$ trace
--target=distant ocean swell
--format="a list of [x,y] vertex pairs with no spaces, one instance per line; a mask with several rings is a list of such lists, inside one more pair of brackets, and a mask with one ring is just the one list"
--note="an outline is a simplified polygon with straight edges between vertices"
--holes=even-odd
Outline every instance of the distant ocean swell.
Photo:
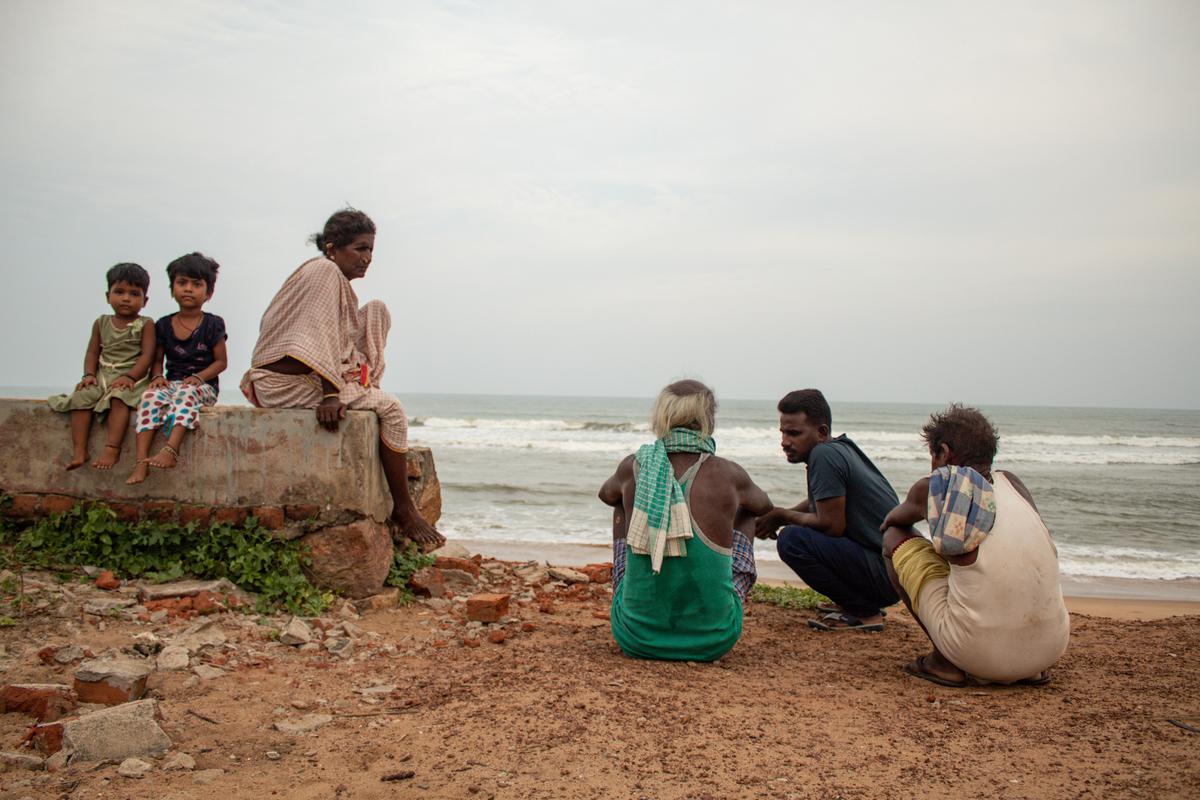
[[[648,439],[649,425],[635,422],[571,421],[560,419],[486,419],[427,417],[413,419],[414,439],[431,446],[444,447],[533,449],[569,453],[610,453],[615,456],[630,452]],[[1200,437],[1033,434],[1002,435],[999,461],[1006,463],[1097,465],[1113,464],[1175,466],[1200,465]],[[849,434],[875,461],[927,461],[928,451],[917,434],[882,431],[854,431]],[[778,432],[771,428],[741,426],[718,429],[716,436],[720,453],[735,458],[771,457],[778,454]]]

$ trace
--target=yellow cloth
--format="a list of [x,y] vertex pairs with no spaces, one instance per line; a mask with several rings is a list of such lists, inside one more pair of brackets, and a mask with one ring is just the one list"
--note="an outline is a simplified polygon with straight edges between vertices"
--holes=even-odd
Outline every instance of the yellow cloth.
[[950,574],[950,566],[947,561],[937,554],[929,541],[922,538],[915,538],[904,541],[893,553],[892,562],[899,581],[911,601],[914,613],[919,613],[919,600],[921,591],[927,581],[936,578],[947,578]]

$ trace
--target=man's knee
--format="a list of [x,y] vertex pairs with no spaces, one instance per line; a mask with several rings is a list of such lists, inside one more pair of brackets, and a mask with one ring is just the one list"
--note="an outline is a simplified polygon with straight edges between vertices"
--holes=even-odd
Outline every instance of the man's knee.
[[813,562],[817,561],[812,545],[813,537],[821,534],[808,528],[800,526],[787,526],[779,531],[777,537],[777,552],[781,559],[790,564],[797,562]]

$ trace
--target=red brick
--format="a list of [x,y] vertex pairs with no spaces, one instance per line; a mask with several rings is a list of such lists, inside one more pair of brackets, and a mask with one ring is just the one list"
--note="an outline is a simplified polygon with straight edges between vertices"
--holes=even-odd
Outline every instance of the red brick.
[[579,570],[588,576],[593,583],[609,583],[612,579],[612,563],[601,563],[599,564],[589,564]]
[[538,600],[538,604],[539,612],[546,614],[556,614],[556,607],[550,598],[544,597]]
[[261,526],[269,530],[279,530],[284,527],[285,521],[283,509],[277,506],[259,506],[253,508],[252,512],[255,517],[257,517]]
[[284,507],[285,515],[288,520],[295,521],[302,521],[317,518],[321,510],[320,506],[315,504],[293,504]]
[[163,523],[172,521],[175,515],[176,506],[173,501],[147,501],[142,504],[142,514],[144,518],[158,522]]
[[45,724],[40,724],[32,727],[27,735],[27,739],[33,742],[36,748],[46,756],[52,755],[62,749],[62,744],[64,733],[64,725],[60,722],[52,722]]
[[220,612],[224,610],[224,605],[219,595],[204,589],[191,598],[192,602],[192,608],[200,614],[203,615]]
[[502,644],[506,639],[508,635],[506,630],[503,628],[494,628],[488,634],[488,641],[494,644]]
[[44,664],[51,665],[55,664],[54,656],[58,649],[56,646],[45,646],[36,653],[38,657]]
[[116,515],[118,520],[125,522],[137,522],[140,518],[141,513],[139,505],[128,503],[109,503],[108,506]]
[[193,522],[198,527],[205,527],[209,522],[212,512],[211,508],[206,506],[190,505],[181,505],[178,510],[178,522],[185,525]]
[[0,687],[0,712],[21,712],[33,716],[40,722],[51,722],[59,719],[77,708],[76,696],[69,688],[62,686],[35,684],[12,684]]
[[536,625],[531,622],[524,622],[521,627],[521,630],[525,632],[531,632],[536,630]]
[[213,521],[217,523],[227,524],[238,526],[244,523],[248,515],[248,509],[240,507],[229,506],[215,509],[213,513]]
[[508,613],[510,594],[479,593],[467,598],[467,616],[470,621],[491,622],[497,622]]
[[41,503],[42,512],[46,514],[61,514],[70,511],[77,503],[79,499],[73,497],[62,495],[53,494],[43,496]]
[[113,573],[108,570],[103,570],[97,577],[94,582],[96,587],[103,590],[114,590],[120,587],[121,581],[115,577]]
[[6,515],[16,518],[29,518],[37,516],[40,506],[40,496],[33,494],[19,494],[12,497],[11,503],[6,511]]
[[469,637],[465,637],[462,641],[463,645],[470,648],[478,648],[481,644],[480,640],[476,638]]
[[464,571],[470,573],[473,577],[478,578],[480,574],[480,566],[472,560],[452,557],[443,556],[436,559],[434,566],[440,569],[455,569]]

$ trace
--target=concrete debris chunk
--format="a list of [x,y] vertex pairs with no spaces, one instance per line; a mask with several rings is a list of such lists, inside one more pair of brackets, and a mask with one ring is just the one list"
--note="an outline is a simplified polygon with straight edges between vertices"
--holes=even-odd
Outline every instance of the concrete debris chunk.
[[330,714],[308,714],[299,718],[276,721],[273,726],[277,731],[287,734],[300,734],[312,732],[331,722],[333,718]]
[[23,753],[7,751],[0,751],[0,763],[8,767],[38,771],[45,769],[45,759],[34,755]]
[[579,583],[591,583],[591,578],[586,574],[576,570],[564,567],[550,567],[548,571],[550,578],[572,584]]
[[479,581],[470,573],[463,570],[451,568],[440,568],[444,589],[457,594],[468,594],[474,591],[478,586]]
[[187,771],[194,770],[196,763],[194,759],[186,753],[179,752],[175,754],[166,760],[162,768],[168,771]]
[[123,760],[118,768],[118,774],[123,777],[137,779],[141,778],[153,767],[150,763],[135,757],[131,757]]
[[146,660],[123,656],[111,656],[84,661],[75,671],[74,690],[82,702],[114,705],[140,699],[145,693],[147,677],[153,672],[153,666]]
[[452,542],[448,542],[441,547],[427,554],[435,559],[443,557],[451,558],[470,559],[472,555],[468,549],[460,544]]
[[312,641],[313,635],[311,628],[300,618],[293,616],[279,636],[279,642],[286,645],[295,646],[299,646]]
[[136,600],[132,598],[105,598],[103,599],[96,599],[85,602],[81,608],[84,613],[101,616],[105,616],[131,607],[136,605]]
[[338,637],[325,640],[325,649],[331,654],[341,658],[346,658],[353,652],[354,643],[352,639],[343,637]]
[[244,602],[250,595],[227,579],[216,580],[183,580],[160,584],[136,584],[138,596],[143,602],[172,598],[196,596],[202,592],[207,592],[218,595],[231,595]]
[[169,671],[184,670],[188,668],[189,662],[189,654],[187,648],[179,645],[170,645],[163,648],[157,658],[157,668],[160,670]]
[[171,741],[158,724],[157,701],[147,699],[119,705],[62,722],[62,747],[72,751],[70,763],[102,761],[119,761],[132,757],[158,756],[171,748]]
[[192,673],[202,680],[210,680],[221,677],[227,674],[225,670],[206,664],[200,664],[193,668]]
[[171,642],[187,648],[190,653],[196,653],[207,647],[214,647],[224,644],[228,638],[217,625],[217,620],[212,619],[191,625]]

